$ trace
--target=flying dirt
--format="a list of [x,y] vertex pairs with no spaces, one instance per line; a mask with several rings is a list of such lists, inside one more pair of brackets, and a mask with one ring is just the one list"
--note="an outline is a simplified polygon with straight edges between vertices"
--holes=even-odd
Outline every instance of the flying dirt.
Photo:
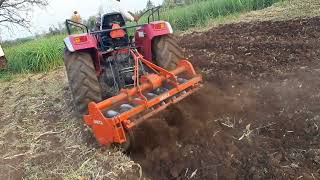
[[185,50],[195,66],[202,70],[206,81],[204,89],[157,117],[137,129],[138,146],[129,155],[140,164],[151,179],[283,179],[320,179],[320,173],[320,117],[319,84],[320,67],[319,63],[320,55],[320,18],[298,20],[240,23],[221,26],[202,33],[194,33],[180,37],[180,44]]

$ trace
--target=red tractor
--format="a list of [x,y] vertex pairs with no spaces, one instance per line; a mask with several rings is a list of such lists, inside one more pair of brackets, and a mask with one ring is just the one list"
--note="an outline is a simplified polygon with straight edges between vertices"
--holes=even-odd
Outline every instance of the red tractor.
[[[92,130],[98,142],[102,145],[108,146],[114,144],[119,144],[126,149],[129,147],[133,128],[155,114],[163,110],[172,104],[176,103],[188,96],[197,90],[202,86],[202,77],[196,73],[191,63],[183,58],[183,54],[172,34],[173,32],[171,25],[167,21],[154,20],[159,18],[159,12],[160,6],[149,10],[148,23],[132,26],[126,26],[125,20],[120,13],[105,14],[102,18],[100,31],[96,31],[90,32],[86,26],[69,20],[66,21],[67,28],[69,35],[64,41],[66,47],[64,58],[66,69],[75,107],[79,115],[83,116],[85,122]],[[71,35],[72,26],[80,28],[85,33],[81,34]],[[131,28],[136,28],[135,37],[129,37],[128,32]]]

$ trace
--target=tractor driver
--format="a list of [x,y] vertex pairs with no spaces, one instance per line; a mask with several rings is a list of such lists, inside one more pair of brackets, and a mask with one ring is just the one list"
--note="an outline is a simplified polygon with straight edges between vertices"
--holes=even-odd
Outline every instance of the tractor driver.
[[128,11],[120,5],[120,0],[103,0],[102,5],[102,13],[111,13],[116,12],[121,13],[121,14],[125,19],[127,21],[136,22],[141,18],[138,16],[136,16],[132,13]]

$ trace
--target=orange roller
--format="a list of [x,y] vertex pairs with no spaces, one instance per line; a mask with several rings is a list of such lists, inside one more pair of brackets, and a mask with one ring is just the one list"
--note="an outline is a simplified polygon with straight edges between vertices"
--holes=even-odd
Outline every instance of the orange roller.
[[[98,103],[91,102],[89,105],[89,114],[84,117],[86,123],[92,128],[95,135],[100,144],[109,146],[114,143],[123,143],[127,141],[126,133],[132,128],[146,120],[153,115],[165,109],[170,105],[178,102],[193,93],[201,87],[202,77],[196,74],[192,65],[186,60],[181,60],[176,69],[172,71],[167,71],[160,67],[147,61],[135,51],[130,51],[137,62],[139,60],[159,72],[142,76],[138,79],[134,88],[128,89],[123,89],[119,95],[110,98]],[[139,77],[139,74],[135,74],[135,77]],[[158,93],[153,92],[158,90]]]

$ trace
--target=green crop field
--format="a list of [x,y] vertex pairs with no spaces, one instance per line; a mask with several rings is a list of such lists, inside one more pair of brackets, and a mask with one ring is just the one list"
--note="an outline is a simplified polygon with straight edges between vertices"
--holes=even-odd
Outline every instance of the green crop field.
[[[199,26],[203,26],[211,19],[236,13],[260,9],[267,7],[276,2],[282,1],[284,0],[209,0],[203,1],[204,0],[185,6],[181,6],[171,9],[164,9],[161,14],[161,18],[170,22],[175,30],[185,31],[189,28]],[[0,72],[0,76],[5,76],[5,74],[47,71],[56,67],[63,65],[63,51],[64,47],[63,42],[64,35],[56,35],[58,36],[44,37],[16,45],[7,47],[4,49],[8,60],[8,69],[4,72]],[[145,22],[145,19],[141,20]]]
[[64,47],[63,40],[63,35],[57,36],[45,37],[28,42],[10,47],[5,49],[5,53],[8,60],[8,70],[12,72],[18,72],[16,73],[27,72],[32,72],[47,71],[63,64],[62,58],[63,56],[63,51]]
[[208,0],[206,1],[200,1],[188,6],[174,8],[166,11],[161,14],[162,18],[170,22],[175,30],[183,31],[188,29],[192,27],[201,26],[205,25],[209,20],[219,17],[229,15],[235,13],[244,12],[261,9],[272,5],[273,4],[283,0]]

